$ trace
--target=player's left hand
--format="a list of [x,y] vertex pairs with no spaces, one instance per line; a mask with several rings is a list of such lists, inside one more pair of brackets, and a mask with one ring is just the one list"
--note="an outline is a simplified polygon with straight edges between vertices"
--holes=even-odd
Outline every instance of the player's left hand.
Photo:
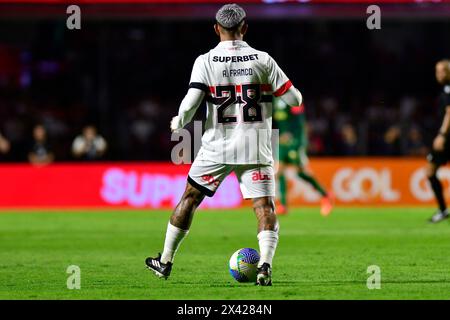
[[436,151],[443,151],[444,149],[445,142],[445,138],[444,136],[440,134],[434,139],[433,144],[433,149]]

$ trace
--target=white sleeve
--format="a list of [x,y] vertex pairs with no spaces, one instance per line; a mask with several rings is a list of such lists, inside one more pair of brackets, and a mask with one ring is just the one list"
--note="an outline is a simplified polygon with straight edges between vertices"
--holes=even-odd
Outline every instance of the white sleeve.
[[302,103],[303,98],[302,95],[299,90],[292,86],[284,93],[284,94],[279,97],[288,105],[292,107],[300,106]]
[[268,78],[269,83],[272,87],[274,96],[279,97],[285,93],[292,85],[291,81],[289,79],[272,57],[269,54],[266,66],[267,66]]
[[173,130],[179,129],[184,127],[188,123],[191,121],[196,111],[202,102],[205,95],[205,92],[196,88],[190,88],[182,101],[179,109],[178,116],[175,117],[171,126]]
[[208,83],[206,73],[206,69],[204,63],[203,56],[200,56],[195,60],[194,65],[191,74],[189,86],[189,88],[194,88],[202,90],[206,92],[210,91],[209,90]]
[[271,56],[269,54],[267,63],[268,71],[268,78],[269,82],[272,86],[273,90],[273,94],[275,97],[279,97],[287,104],[292,107],[295,106],[300,106],[302,103],[302,96],[299,90],[294,87],[289,79],[286,75]]
[[209,88],[207,84],[206,71],[204,63],[203,56],[199,56],[195,61],[193,67],[190,78],[189,89],[186,95],[182,101],[180,106],[179,111],[177,116],[173,118],[171,125],[171,129],[174,130],[182,128],[191,121],[196,111],[205,97],[205,94],[209,93]]

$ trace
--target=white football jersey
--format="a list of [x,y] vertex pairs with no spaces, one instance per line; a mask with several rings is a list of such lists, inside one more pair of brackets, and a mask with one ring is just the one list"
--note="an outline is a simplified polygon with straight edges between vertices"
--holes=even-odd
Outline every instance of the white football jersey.
[[206,92],[207,114],[205,125],[205,131],[202,137],[202,145],[197,156],[198,160],[205,160],[227,164],[273,164],[272,149],[272,97],[282,95],[293,85],[274,60],[268,53],[256,50],[243,41],[222,41],[213,49],[197,58],[194,64],[190,80],[190,88],[197,88]]

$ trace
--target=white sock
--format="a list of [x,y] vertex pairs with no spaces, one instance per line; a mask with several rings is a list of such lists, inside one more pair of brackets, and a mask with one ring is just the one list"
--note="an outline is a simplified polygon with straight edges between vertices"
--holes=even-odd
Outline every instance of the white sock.
[[257,237],[259,241],[260,253],[260,260],[257,267],[261,267],[262,263],[268,263],[272,267],[272,261],[274,256],[278,241],[278,232],[269,230],[265,230],[258,233]]
[[188,234],[189,230],[183,230],[179,228],[174,226],[169,222],[167,228],[163,252],[161,258],[161,262],[165,264],[165,263],[169,262],[173,263],[174,257],[178,249],[180,244],[187,234]]

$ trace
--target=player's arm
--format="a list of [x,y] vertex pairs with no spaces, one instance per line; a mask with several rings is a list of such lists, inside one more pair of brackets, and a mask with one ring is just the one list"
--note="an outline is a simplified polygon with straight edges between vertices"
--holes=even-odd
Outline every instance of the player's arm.
[[441,151],[444,149],[445,141],[450,131],[450,105],[446,105],[445,113],[443,121],[438,135],[435,139],[433,143],[433,148],[437,151]]
[[302,95],[298,89],[297,89],[293,86],[291,86],[284,94],[279,97],[288,105],[292,107],[296,107],[301,106],[303,99]]
[[172,131],[174,131],[182,128],[191,121],[196,111],[202,102],[206,94],[209,90],[206,79],[206,72],[205,67],[202,56],[200,56],[195,60],[190,79],[189,89],[186,95],[182,101],[179,110],[178,115],[173,118],[170,126]]
[[299,90],[294,87],[292,83],[286,75],[282,70],[277,64],[272,57],[268,56],[268,59],[266,64],[267,68],[268,75],[268,79],[272,86],[274,90],[273,95],[280,98],[288,105],[292,107],[296,107],[301,105],[303,99],[302,95]]
[[174,131],[182,128],[191,121],[197,110],[204,98],[205,94],[203,90],[195,88],[190,88],[181,103],[179,110],[178,115],[173,118],[171,122],[171,130]]
[[449,133],[450,125],[450,105],[448,105],[447,107],[446,105],[445,115],[439,133],[443,135],[447,135]]

